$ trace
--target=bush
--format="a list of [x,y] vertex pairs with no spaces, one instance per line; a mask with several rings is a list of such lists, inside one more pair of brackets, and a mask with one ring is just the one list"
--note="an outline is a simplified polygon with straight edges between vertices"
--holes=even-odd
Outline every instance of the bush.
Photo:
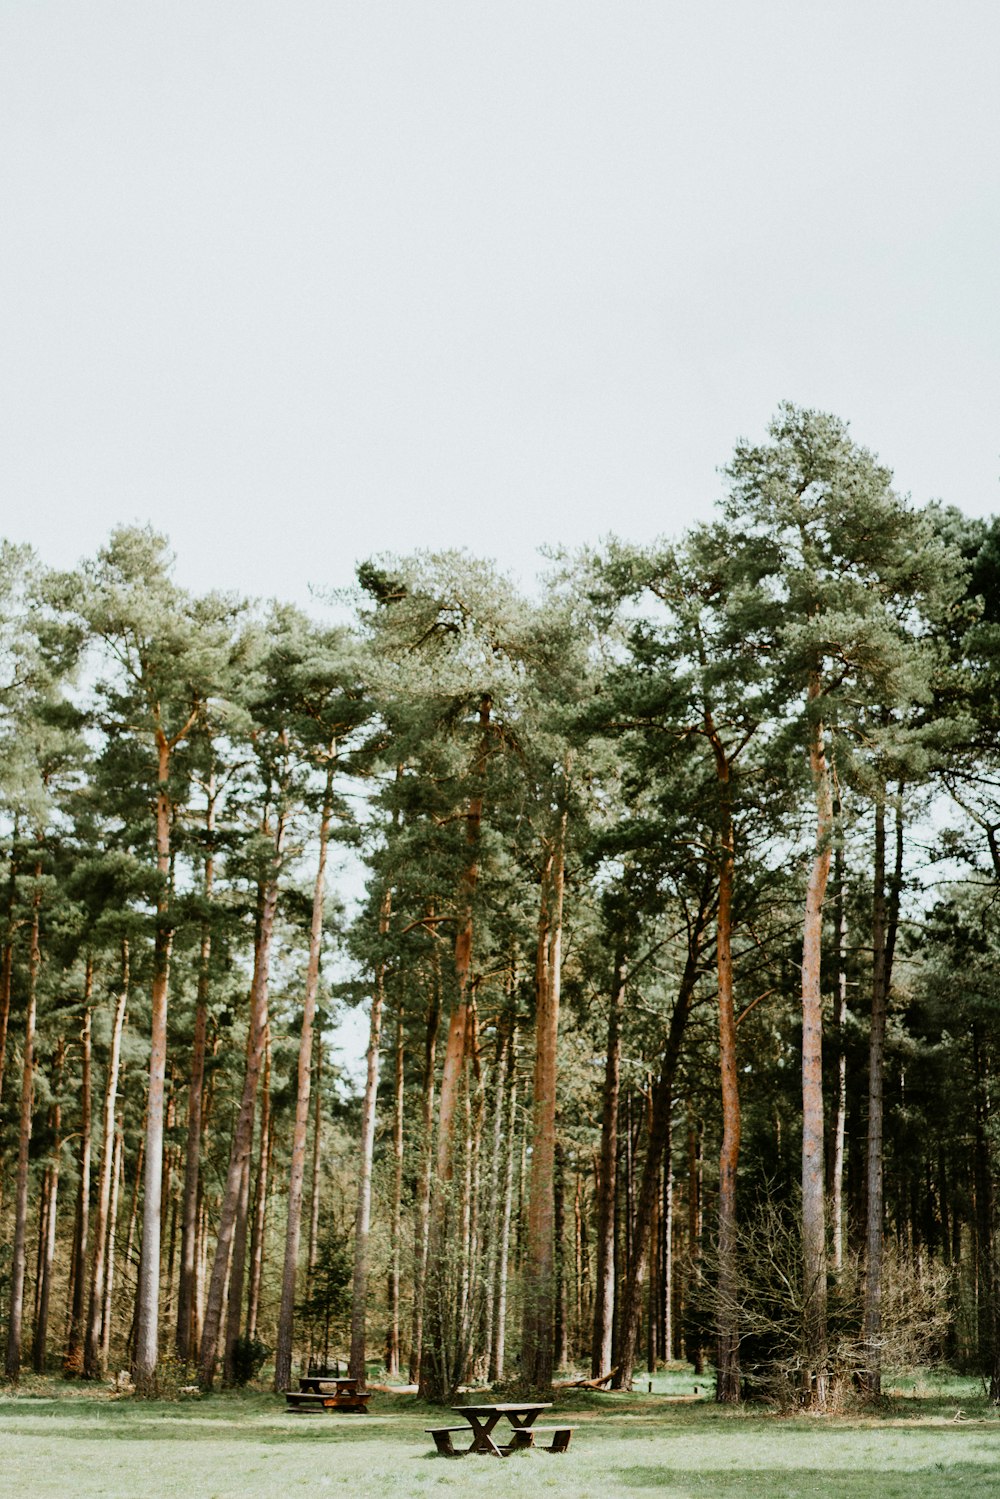
[[233,1383],[241,1387],[245,1386],[257,1377],[271,1353],[270,1348],[256,1338],[241,1337],[236,1340],[233,1351]]

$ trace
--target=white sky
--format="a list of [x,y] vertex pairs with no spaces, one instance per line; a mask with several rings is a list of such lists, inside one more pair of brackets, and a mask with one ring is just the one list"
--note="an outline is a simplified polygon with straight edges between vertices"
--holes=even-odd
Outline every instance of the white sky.
[[151,519],[173,537],[183,582],[306,600],[306,584],[345,584],[357,558],[378,550],[462,544],[530,577],[538,544],[594,540],[611,529],[641,540],[707,513],[735,438],[760,435],[780,398],[835,411],[895,469],[901,488],[985,515],[996,509],[1000,446],[1000,85],[1000,7],[992,0],[571,0],[168,0],[5,0],[0,9],[0,469],[5,504],[0,530],[66,566],[97,546],[117,520]]

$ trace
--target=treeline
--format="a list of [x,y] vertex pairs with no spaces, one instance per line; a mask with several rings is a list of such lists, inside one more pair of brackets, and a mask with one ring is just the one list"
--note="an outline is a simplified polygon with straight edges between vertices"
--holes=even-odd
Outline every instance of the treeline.
[[[166,539],[128,527],[69,575],[8,544],[0,554],[0,1195],[0,1279],[9,1380],[30,1367],[94,1379],[126,1366],[143,1394],[180,1375],[238,1384],[273,1358],[275,1389],[288,1388],[296,1361],[345,1354],[359,1376],[373,1355],[438,1401],[471,1380],[536,1391],[570,1368],[629,1387],[639,1361],[712,1361],[720,1401],[759,1391],[823,1408],[848,1387],[877,1396],[884,1366],[939,1357],[982,1372],[1000,1399],[996,1094],[1000,1023],[1000,525],[909,503],[836,418],[784,406],[763,445],[738,445],[713,520],[672,541],[558,558],[538,600],[465,553],[367,561],[336,628],[285,605],[189,594],[174,583]],[[370,1029],[364,1087],[356,1098],[330,1053],[346,1005],[365,1005]]]

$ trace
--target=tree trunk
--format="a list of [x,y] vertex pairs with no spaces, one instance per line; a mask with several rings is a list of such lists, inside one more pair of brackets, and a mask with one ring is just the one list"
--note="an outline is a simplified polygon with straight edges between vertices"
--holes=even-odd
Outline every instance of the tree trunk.
[[615,1213],[617,1189],[618,1123],[620,1089],[621,1013],[626,981],[626,949],[624,939],[620,934],[616,951],[609,1007],[607,1049],[603,1099],[596,1257],[594,1323],[591,1356],[591,1374],[595,1379],[612,1369],[615,1297]]
[[28,1205],[29,1152],[32,1129],[32,1112],[37,979],[41,956],[39,942],[41,891],[41,865],[39,861],[35,866],[28,971],[28,987],[22,1069],[22,1081],[18,1144],[18,1161],[15,1195],[15,1218],[10,1277],[11,1291],[7,1335],[5,1370],[7,1378],[16,1383],[20,1376]]
[[824,727],[817,708],[822,686],[817,673],[812,674],[809,686],[810,737],[809,754],[817,812],[815,847],[807,891],[803,931],[802,988],[802,1086],[803,1108],[802,1145],[802,1221],[805,1383],[806,1396],[815,1409],[825,1410],[828,1390],[827,1345],[827,1270],[824,1171],[824,1111],[822,1065],[822,1014],[821,959],[824,898],[831,859],[833,824],[832,794],[824,741]]
[[[349,1374],[363,1384],[365,1380],[368,1249],[370,1226],[372,1174],[380,1058],[381,1028],[384,999],[385,962],[381,957],[377,963],[371,1006],[366,1085],[363,1103],[359,1146],[360,1154],[358,1193],[355,1227],[355,1253],[352,1292],[351,1336]],[[391,904],[391,891],[385,891],[380,911],[379,931],[383,940],[388,930]]]
[[[2,960],[0,960],[0,1102],[2,1102],[5,1076],[7,1044],[12,986],[16,893],[16,850],[19,828],[16,815],[11,840],[11,850],[7,886],[6,915]],[[0,1193],[2,1193],[2,1171],[0,1171]]]
[[718,738],[714,740],[720,796],[720,862],[716,929],[721,1085],[723,1134],[720,1157],[718,1270],[717,1294],[718,1302],[716,1401],[731,1404],[739,1401],[740,1389],[736,1195],[741,1131],[741,1115],[736,1048],[736,1021],[734,1005],[732,951],[732,909],[734,866],[734,831],[732,814],[730,764]]
[[231,1387],[236,1382],[235,1349],[241,1333],[243,1304],[243,1291],[246,1271],[252,1143],[243,1162],[233,1231],[228,1283],[226,1289],[226,1319],[223,1343],[223,1383]]
[[630,1390],[636,1361],[651,1230],[660,1184],[661,1165],[670,1127],[673,1099],[673,1085],[698,973],[702,942],[710,908],[710,889],[706,886],[702,891],[700,907],[689,924],[688,951],[671,1019],[659,1077],[653,1091],[648,1144],[639,1191],[632,1245],[632,1253],[621,1303],[619,1344],[616,1352],[617,1368],[612,1387]]
[[397,1377],[400,1371],[400,1284],[401,1262],[401,1223],[404,1147],[404,1061],[405,1041],[403,1005],[399,1004],[397,1016],[393,1142],[394,1172],[391,1217],[391,1262],[389,1280],[389,1327],[387,1341],[386,1369],[388,1377]]
[[155,1395],[158,1353],[162,1170],[169,975],[173,935],[170,923],[170,842],[171,808],[169,796],[169,777],[172,746],[161,729],[157,732],[158,778],[156,805],[156,844],[159,881],[151,1005],[151,1041],[145,1147],[145,1172],[141,1248],[136,1303],[136,1330],[134,1360],[134,1376],[138,1395]]
[[102,1119],[102,1137],[97,1205],[89,1281],[89,1302],[83,1366],[84,1376],[89,1379],[103,1378],[105,1370],[101,1360],[101,1332],[114,1150],[114,1133],[121,1045],[129,988],[129,949],[127,940],[122,942],[122,966],[121,989],[116,1002],[110,1044]]
[[53,1145],[51,1161],[47,1169],[47,1188],[43,1195],[43,1209],[40,1213],[40,1271],[36,1285],[36,1315],[32,1354],[32,1367],[36,1373],[45,1374],[47,1359],[48,1324],[56,1240],[58,1191],[61,1153],[61,1109],[59,1101],[66,1048],[64,1039],[60,1037],[57,1048],[53,1081],[54,1102],[50,1111],[50,1123],[53,1135]]
[[76,1233],[73,1254],[74,1269],[70,1323],[63,1369],[69,1375],[83,1372],[83,1343],[85,1332],[86,1295],[88,1286],[87,1265],[87,1250],[89,1239],[90,1171],[92,1140],[92,1020],[93,962],[92,955],[87,953],[83,1008],[81,1020],[81,1120],[79,1140]]
[[187,1125],[176,1339],[177,1356],[182,1364],[188,1365],[194,1355],[195,1289],[197,1270],[196,1249],[199,1203],[199,1178],[203,1128],[203,1108],[212,931],[208,910],[212,901],[214,884],[214,847],[216,791],[214,772],[209,778],[206,794],[205,832],[207,848],[205,856],[202,893],[206,910],[202,920],[197,993],[188,1097]]
[[454,1167],[454,1121],[467,1053],[469,1026],[468,984],[473,942],[473,902],[478,879],[478,853],[483,804],[482,785],[485,778],[489,746],[492,699],[484,694],[479,709],[480,741],[472,773],[477,786],[470,800],[466,820],[467,860],[458,891],[459,923],[455,943],[456,1000],[449,1024],[441,1084],[438,1126],[437,1170],[432,1195],[428,1241],[428,1275],[425,1293],[425,1311],[433,1354],[431,1361],[421,1358],[420,1394],[433,1402],[447,1402],[462,1377],[455,1365],[457,1349],[446,1335],[447,1251],[451,1189]]
[[[320,821],[318,862],[313,894],[309,951],[298,1057],[296,1103],[289,1181],[285,1245],[275,1361],[274,1390],[280,1393],[290,1388],[291,1380],[295,1293],[301,1232],[301,1216],[309,1117],[313,1039],[323,927],[326,864],[332,808],[334,765],[332,760],[328,766]],[[317,1141],[319,1134],[319,1091],[317,1078]]]
[[844,1170],[847,1106],[847,1075],[846,1030],[847,1004],[845,865],[842,813],[838,796],[834,809],[838,829],[834,852],[835,907],[834,912],[834,960],[836,980],[833,1019],[837,1048],[837,1062],[830,1170],[831,1186],[832,1267],[838,1275],[843,1268],[844,1230]]
[[262,1280],[273,1124],[271,1110],[271,1058],[270,1031],[268,1026],[265,1047],[261,1118],[250,1255],[250,1284],[245,1335],[251,1341],[256,1340]]
[[517,1093],[516,1052],[517,1034],[515,1017],[512,1022],[507,1062],[507,1121],[503,1197],[498,1239],[498,1250],[493,1315],[492,1350],[490,1376],[492,1382],[502,1380],[504,1375],[509,1252],[513,1197],[514,1165],[516,1142],[516,1099]]
[[232,1140],[229,1163],[220,1214],[217,1245],[207,1299],[200,1353],[200,1384],[209,1390],[214,1383],[216,1359],[222,1325],[224,1292],[231,1255],[244,1171],[248,1166],[252,1143],[256,1094],[263,1057],[268,1018],[268,991],[270,954],[279,893],[278,879],[282,863],[287,816],[281,811],[275,834],[272,870],[264,893],[251,989],[248,1056],[240,1105]]
[[555,1256],[555,1186],[557,1050],[561,981],[561,955],[567,810],[561,813],[557,835],[542,877],[542,909],[540,917],[536,990],[536,1043],[533,1094],[533,1139],[529,1199],[524,1320],[521,1360],[522,1373],[529,1387],[543,1391],[551,1386],[553,1371],[553,1340],[556,1287]]
[[432,978],[425,1033],[421,1128],[420,1133],[420,1165],[414,1203],[413,1301],[409,1369],[410,1383],[419,1383],[423,1335],[423,1323],[427,1272],[431,1173],[433,1158],[433,1131],[435,1084],[435,1057],[441,1010],[441,987],[438,951],[435,943],[431,950]]
[[116,1130],[112,1168],[112,1185],[108,1219],[106,1247],[106,1264],[101,1325],[100,1347],[98,1365],[100,1369],[106,1370],[108,1365],[112,1320],[112,1316],[118,1207],[123,1174],[123,1135],[120,1123]]
[[881,1392],[881,1359],[884,1189],[883,1174],[883,1099],[885,1046],[892,953],[898,921],[899,895],[902,879],[902,786],[896,814],[896,859],[890,888],[887,892],[886,864],[885,805],[884,791],[875,804],[872,937],[873,943],[872,1000],[869,1052],[867,1149],[866,1154],[866,1212],[863,1341],[864,1367],[861,1384],[868,1397],[877,1398]]

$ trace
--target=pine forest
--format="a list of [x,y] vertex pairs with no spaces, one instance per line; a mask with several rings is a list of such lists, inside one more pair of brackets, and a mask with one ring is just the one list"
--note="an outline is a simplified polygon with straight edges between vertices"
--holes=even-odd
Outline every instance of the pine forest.
[[[526,1396],[572,1378],[629,1390],[645,1371],[686,1359],[725,1403],[756,1398],[824,1410],[846,1397],[877,1401],[886,1370],[937,1361],[979,1375],[1000,1404],[1000,523],[909,500],[839,418],[786,404],[761,443],[740,442],[722,472],[710,521],[646,545],[607,537],[585,552],[551,551],[535,592],[468,552],[375,555],[356,566],[356,587],[303,609],[180,587],[166,536],[124,525],[71,573],[12,543],[0,550],[0,1326],[8,1382],[34,1371],[96,1382],[127,1369],[139,1394],[259,1383],[282,1392],[311,1358],[405,1385],[444,1405],[470,1384]],[[355,1068],[345,1041],[363,1028],[368,1047]]]

